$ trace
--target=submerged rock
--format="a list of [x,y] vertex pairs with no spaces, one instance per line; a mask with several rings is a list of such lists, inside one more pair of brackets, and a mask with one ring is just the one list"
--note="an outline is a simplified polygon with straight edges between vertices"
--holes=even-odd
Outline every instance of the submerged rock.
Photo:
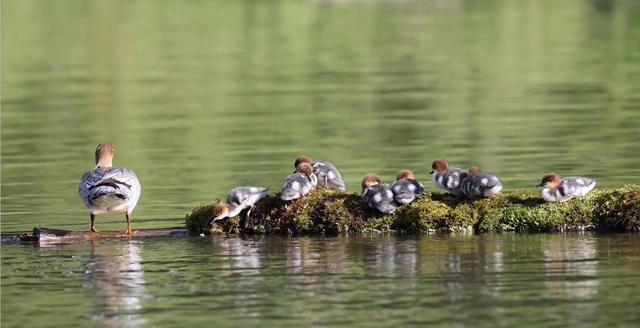
[[520,191],[498,194],[486,199],[472,200],[457,198],[447,194],[425,194],[410,204],[400,206],[394,214],[384,214],[368,208],[358,195],[333,190],[319,189],[295,201],[282,201],[278,195],[269,195],[256,204],[249,220],[240,219],[244,214],[208,226],[213,216],[213,207],[217,201],[194,208],[185,218],[186,227],[194,234],[220,232],[236,233],[243,232],[249,233],[289,235],[312,234],[325,234],[332,235],[349,233],[397,231],[407,233],[470,231],[478,232],[497,231],[537,232],[575,230],[597,230],[640,231],[640,186],[633,185],[620,188],[599,188],[584,196],[562,203],[546,203],[541,197],[539,191]]

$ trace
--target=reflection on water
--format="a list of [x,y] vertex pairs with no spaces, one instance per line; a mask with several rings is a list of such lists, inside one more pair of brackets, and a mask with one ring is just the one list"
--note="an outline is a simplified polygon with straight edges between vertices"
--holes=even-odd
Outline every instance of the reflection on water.
[[87,281],[85,285],[91,293],[91,299],[95,301],[95,311],[91,319],[99,322],[101,327],[138,327],[148,322],[140,314],[142,310],[141,300],[144,296],[144,287],[145,281],[140,247],[133,240],[125,243],[102,243],[98,241],[91,241],[91,256],[87,259],[85,275]]
[[296,238],[220,236],[185,238],[167,237],[138,240],[102,240],[89,244],[57,245],[45,248],[4,245],[2,255],[2,326],[13,327],[40,311],[62,323],[88,319],[100,326],[163,326],[216,324],[281,326],[305,323],[315,325],[422,325],[426,324],[471,325],[546,325],[561,319],[564,324],[606,324],[612,322],[631,323],[640,319],[636,306],[640,300],[640,254],[635,251],[640,243],[640,235],[597,235],[590,233],[565,234],[450,236],[385,236],[322,238]]
[[231,302],[224,306],[238,309],[240,317],[258,317],[260,314],[256,308],[256,296],[255,291],[259,290],[264,278],[262,271],[263,266],[261,254],[260,244],[250,239],[230,238],[224,238],[220,239],[212,239],[214,259],[218,259],[221,276],[221,278],[235,276],[233,288],[241,292],[237,293]]
[[[564,239],[556,240],[548,245],[548,249],[544,250],[545,266],[545,285],[550,297],[567,300],[571,304],[566,310],[569,315],[577,316],[583,313],[591,313],[594,309],[594,298],[597,297],[599,284],[598,273],[598,262],[596,246],[597,239],[591,238],[582,238],[580,239]],[[572,279],[563,279],[570,276]]]

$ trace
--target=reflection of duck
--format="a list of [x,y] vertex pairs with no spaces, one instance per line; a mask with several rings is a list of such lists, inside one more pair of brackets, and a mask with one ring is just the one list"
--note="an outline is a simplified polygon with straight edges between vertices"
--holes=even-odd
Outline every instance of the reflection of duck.
[[343,276],[346,272],[346,267],[348,255],[346,247],[351,241],[347,238],[323,239],[300,237],[299,238],[283,240],[283,247],[285,259],[285,267],[289,281],[289,285],[294,286],[295,289],[313,298],[324,291],[328,290],[340,289],[339,285],[343,283]]
[[248,275],[259,275],[263,261],[259,246],[260,244],[251,238],[230,237],[219,239],[219,244],[224,251],[223,253],[229,256],[229,261],[230,268],[244,272]]
[[542,195],[543,199],[548,202],[563,202],[575,197],[584,195],[594,189],[596,183],[593,179],[582,177],[569,177],[562,179],[555,173],[549,173],[542,178],[542,182],[538,186],[543,186]]
[[[400,240],[393,237],[389,238],[376,240],[370,243],[365,252],[365,256],[364,263],[367,274],[375,276],[401,277],[411,279],[404,281],[415,287],[415,279],[418,274],[418,256],[415,240]],[[408,292],[413,294],[413,290]]]
[[[564,236],[560,235],[554,235],[549,237],[544,251],[545,287],[550,296],[560,299],[583,300],[589,300],[597,297],[598,287],[600,283],[598,271],[598,256],[596,241],[583,235]],[[571,307],[575,309],[575,313],[592,313],[594,303],[586,302],[572,302]]]
[[133,241],[129,241],[125,244],[115,243],[96,245],[97,241],[92,241],[93,247],[91,261],[88,265],[87,276],[92,290],[100,301],[97,305],[95,318],[100,321],[100,326],[109,327],[137,327],[146,324],[146,319],[139,314],[143,308],[141,301],[145,293],[144,286],[146,282],[142,266],[141,250]]
[[297,165],[295,173],[288,176],[283,183],[281,197],[282,200],[292,200],[300,198],[315,189],[318,181],[317,177],[313,172],[311,164],[304,162]]
[[113,145],[108,144],[99,144],[95,152],[96,166],[83,174],[78,189],[85,206],[89,209],[91,222],[91,231],[96,232],[94,221],[96,215],[107,214],[116,214],[125,213],[127,222],[127,228],[126,233],[131,234],[131,215],[138,201],[141,191],[141,186],[134,172],[126,168],[116,167],[112,167],[112,162],[114,151]]
[[433,174],[432,179],[435,184],[440,188],[446,189],[450,193],[454,195],[458,196],[462,194],[460,188],[461,182],[467,176],[467,172],[459,168],[453,167],[449,167],[447,162],[444,160],[435,160],[432,164],[432,169],[431,174]]
[[323,188],[340,190],[341,192],[346,190],[344,182],[342,177],[340,173],[334,164],[328,161],[321,161],[319,160],[313,161],[308,157],[304,155],[300,155],[295,162],[293,166],[297,168],[300,163],[307,163],[311,164],[314,173],[318,179],[318,185]]

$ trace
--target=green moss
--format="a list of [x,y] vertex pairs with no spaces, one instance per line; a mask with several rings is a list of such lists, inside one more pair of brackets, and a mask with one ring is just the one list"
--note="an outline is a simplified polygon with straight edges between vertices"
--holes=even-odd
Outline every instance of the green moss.
[[184,221],[191,233],[212,232],[242,232],[268,234],[339,234],[369,232],[384,232],[394,230],[406,233],[465,231],[516,231],[520,232],[561,231],[569,229],[584,229],[640,231],[640,186],[627,186],[622,188],[597,189],[583,197],[579,197],[563,203],[546,203],[541,199],[539,191],[519,191],[499,194],[487,199],[470,200],[458,198],[447,194],[428,194],[416,199],[413,203],[399,207],[395,214],[387,215],[368,208],[361,200],[359,195],[327,190],[317,190],[298,200],[286,202],[279,199],[279,194],[267,196],[257,204],[252,213],[252,222],[245,222],[238,217],[222,221],[210,227],[208,223],[212,218],[213,203],[194,208]]
[[606,193],[597,193],[592,196],[592,202],[598,205],[593,208],[592,213],[596,226],[606,229],[624,231],[640,231],[640,187],[633,185],[622,188],[616,189]]
[[428,196],[424,196],[407,205],[398,208],[394,222],[394,227],[399,230],[410,233],[433,231],[443,230],[447,228],[447,222],[449,218],[450,206],[441,201],[437,201]]

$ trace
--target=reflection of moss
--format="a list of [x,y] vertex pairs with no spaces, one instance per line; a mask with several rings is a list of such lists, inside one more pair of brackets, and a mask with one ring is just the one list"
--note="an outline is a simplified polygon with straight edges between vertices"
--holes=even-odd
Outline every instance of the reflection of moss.
[[286,202],[279,199],[279,195],[267,196],[257,204],[252,213],[252,222],[242,222],[238,217],[224,220],[210,228],[207,224],[212,217],[213,203],[194,208],[185,220],[187,227],[192,233],[224,231],[275,234],[342,234],[352,232],[371,232],[395,230],[410,233],[433,231],[530,231],[560,231],[568,229],[584,229],[640,231],[640,186],[627,186],[622,188],[596,190],[583,197],[576,198],[564,203],[545,203],[541,198],[539,192],[523,191],[499,194],[487,199],[472,200],[460,199],[444,194],[424,195],[409,205],[401,206],[394,215],[386,215],[370,209],[363,203],[358,195],[326,190],[317,190],[298,200]]

